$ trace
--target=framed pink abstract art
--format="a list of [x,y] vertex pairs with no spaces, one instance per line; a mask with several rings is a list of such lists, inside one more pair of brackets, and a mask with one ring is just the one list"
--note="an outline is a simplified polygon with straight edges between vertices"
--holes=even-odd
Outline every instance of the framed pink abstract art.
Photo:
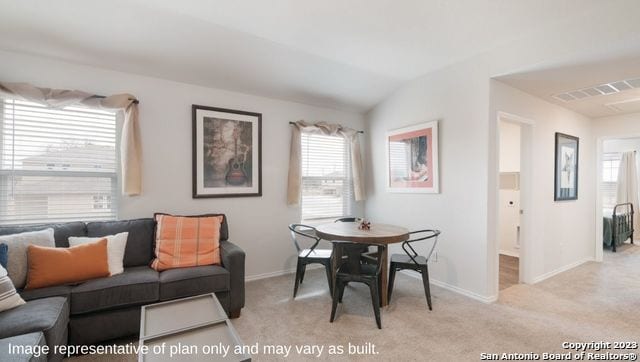
[[438,154],[438,121],[433,121],[387,132],[387,165],[388,191],[393,192],[418,193],[439,193]]

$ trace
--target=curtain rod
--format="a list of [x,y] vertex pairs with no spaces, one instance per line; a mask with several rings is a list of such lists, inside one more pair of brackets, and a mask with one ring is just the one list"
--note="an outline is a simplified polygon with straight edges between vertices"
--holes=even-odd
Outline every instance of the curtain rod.
[[[364,131],[359,130],[358,132],[357,130],[357,133],[364,134]],[[289,122],[290,126],[291,125],[297,124],[294,122]]]
[[[106,96],[98,95],[94,95],[95,98],[106,98]],[[135,104],[139,104],[139,101],[136,99],[134,99],[133,102]]]

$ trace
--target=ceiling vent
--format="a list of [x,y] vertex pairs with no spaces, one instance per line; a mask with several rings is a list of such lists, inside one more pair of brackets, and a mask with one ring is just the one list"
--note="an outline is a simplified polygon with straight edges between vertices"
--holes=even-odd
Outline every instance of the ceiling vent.
[[569,91],[553,95],[553,97],[564,102],[569,102],[602,95],[607,95],[617,93],[635,88],[640,89],[640,78],[635,78],[633,79],[629,79],[602,84],[587,88]]

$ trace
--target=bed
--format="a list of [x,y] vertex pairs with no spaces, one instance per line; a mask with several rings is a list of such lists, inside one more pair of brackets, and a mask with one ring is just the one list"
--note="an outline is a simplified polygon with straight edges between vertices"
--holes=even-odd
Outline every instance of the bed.
[[633,225],[634,215],[634,209],[631,203],[617,204],[613,209],[605,209],[603,216],[603,243],[605,247],[611,247],[612,251],[616,252],[617,247],[622,244],[629,238],[633,245],[633,239],[634,229]]

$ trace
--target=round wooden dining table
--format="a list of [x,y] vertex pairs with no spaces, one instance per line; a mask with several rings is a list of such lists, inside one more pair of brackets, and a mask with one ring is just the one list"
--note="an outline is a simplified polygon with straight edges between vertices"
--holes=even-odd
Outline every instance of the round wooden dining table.
[[363,230],[359,229],[360,222],[333,222],[316,226],[316,235],[320,238],[326,240],[331,241],[334,249],[334,256],[332,262],[332,270],[334,281],[338,266],[338,263],[335,257],[337,248],[340,242],[350,242],[376,246],[381,257],[378,261],[381,267],[380,284],[380,303],[382,307],[388,305],[387,287],[388,283],[388,245],[394,243],[403,242],[409,238],[409,232],[406,228],[399,226],[384,224],[371,224],[369,230]]

